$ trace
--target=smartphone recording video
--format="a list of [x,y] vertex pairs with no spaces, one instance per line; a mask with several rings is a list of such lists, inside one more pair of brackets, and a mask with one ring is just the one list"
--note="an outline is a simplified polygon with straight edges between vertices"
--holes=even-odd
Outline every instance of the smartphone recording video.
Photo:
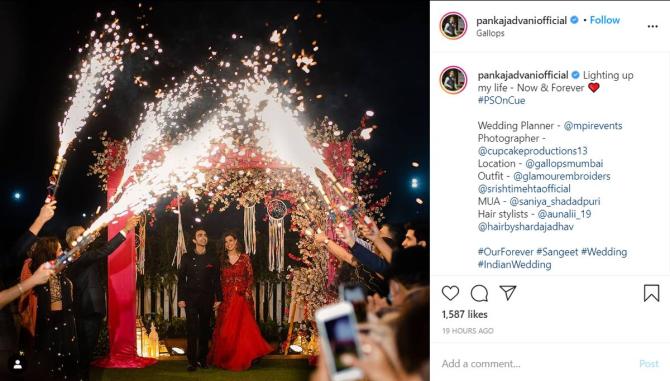
[[365,291],[361,285],[357,284],[353,284],[344,284],[340,285],[339,289],[339,293],[341,301],[348,302],[352,304],[356,318],[359,323],[368,321],[367,320],[366,299],[366,295]]
[[343,302],[336,304],[327,306],[317,311],[316,316],[318,326],[321,338],[321,353],[325,358],[332,381],[342,381],[360,379],[363,375],[359,368],[350,367],[344,364],[342,360],[342,356],[347,354],[360,357],[360,344],[357,337],[357,332],[356,319],[353,306],[348,302]]

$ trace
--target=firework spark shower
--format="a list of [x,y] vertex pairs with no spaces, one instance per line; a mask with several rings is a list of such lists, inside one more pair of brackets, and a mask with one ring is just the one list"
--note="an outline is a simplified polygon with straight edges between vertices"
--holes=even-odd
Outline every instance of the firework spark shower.
[[145,111],[127,147],[126,162],[121,181],[115,198],[119,196],[127,181],[133,176],[138,180],[140,173],[153,163],[145,156],[160,148],[160,144],[165,140],[165,133],[164,129],[169,128],[178,129],[178,124],[173,120],[180,113],[184,112],[199,96],[199,89],[195,75],[189,75],[184,83],[177,86],[166,93],[159,93],[157,100],[145,106]]
[[95,108],[105,100],[113,90],[115,82],[114,75],[117,70],[123,70],[123,58],[126,46],[133,42],[131,33],[125,38],[121,36],[121,27],[117,18],[110,24],[105,24],[102,31],[90,31],[90,41],[84,47],[79,49],[80,53],[86,50],[86,54],[81,63],[78,72],[69,76],[76,81],[76,89],[74,95],[69,98],[70,105],[59,125],[59,145],[58,156],[63,157]]
[[[49,181],[47,202],[54,199],[66,163],[65,156],[72,143],[77,137],[80,131],[86,124],[91,115],[96,115],[96,108],[106,108],[105,102],[113,91],[116,82],[115,75],[124,69],[124,57],[136,52],[148,53],[149,48],[145,42],[136,42],[133,32],[122,32],[118,17],[105,24],[98,30],[94,30],[89,33],[89,41],[82,47],[77,50],[84,55],[76,72],[68,76],[75,81],[75,93],[68,99],[69,105],[62,121],[58,123],[59,133],[58,154]],[[153,49],[158,52],[163,52],[157,39],[153,43]],[[114,17],[117,12],[111,11],[109,16]],[[100,19],[102,15],[99,11],[95,19]],[[159,61],[155,59],[154,64],[158,65]],[[144,60],[150,59],[146,54]],[[148,36],[153,37],[150,32]]]
[[[209,61],[216,65],[194,66],[193,72],[185,74],[185,80],[164,93],[157,90],[157,100],[145,106],[128,148],[122,179],[108,209],[85,231],[84,236],[94,234],[115,219],[129,213],[138,214],[151,207],[164,196],[172,192],[186,195],[196,203],[204,194],[223,187],[223,165],[227,157],[244,156],[248,150],[260,155],[266,163],[278,161],[296,169],[306,177],[325,203],[332,208],[320,176],[324,174],[330,186],[340,186],[331,170],[326,164],[322,153],[309,138],[306,128],[300,120],[304,113],[304,97],[296,87],[287,88],[269,78],[278,65],[283,33],[274,30],[269,38],[270,46],[256,45],[250,54],[226,62],[218,59],[216,51],[211,51]],[[202,114],[193,128],[183,121],[183,117],[205,93],[215,101],[215,106]],[[170,138],[169,130],[177,131],[177,138]],[[310,63],[315,66],[316,62],[312,55]],[[175,122],[181,116],[182,123]]]

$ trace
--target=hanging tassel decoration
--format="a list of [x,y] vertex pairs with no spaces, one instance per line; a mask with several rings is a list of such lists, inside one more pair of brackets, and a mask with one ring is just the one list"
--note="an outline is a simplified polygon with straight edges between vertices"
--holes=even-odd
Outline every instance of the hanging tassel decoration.
[[137,251],[138,255],[137,262],[137,271],[143,276],[145,271],[144,265],[145,265],[146,229],[146,216],[142,214],[140,221],[138,225],[138,244]]
[[269,220],[269,249],[268,254],[269,270],[272,271],[276,270],[278,271],[282,271],[284,266],[284,217],[277,219],[270,217]]
[[276,199],[270,201],[267,205],[269,221],[269,246],[268,255],[269,271],[283,271],[284,265],[284,219],[288,213],[288,209],[286,205],[283,201]]
[[255,225],[256,221],[255,216],[255,205],[248,207],[244,206],[244,233],[245,249],[247,254],[252,255],[256,254],[256,238]]
[[174,255],[173,257],[172,266],[174,266],[176,261],[177,268],[181,267],[180,266],[182,256],[187,252],[185,240],[183,232],[182,222],[180,208],[180,200],[177,200],[178,227],[177,242]]

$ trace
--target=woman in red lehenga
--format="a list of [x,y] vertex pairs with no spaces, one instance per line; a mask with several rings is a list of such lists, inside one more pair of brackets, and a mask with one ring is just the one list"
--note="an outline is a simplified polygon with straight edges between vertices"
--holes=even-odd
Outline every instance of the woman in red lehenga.
[[223,296],[223,300],[219,307],[210,351],[208,355],[208,361],[211,365],[228,370],[240,371],[248,369],[251,365],[252,361],[273,351],[273,349],[263,338],[254,317],[254,303],[252,294],[253,272],[250,257],[238,250],[238,239],[234,233],[224,233],[224,246],[220,253],[221,263],[221,284]]

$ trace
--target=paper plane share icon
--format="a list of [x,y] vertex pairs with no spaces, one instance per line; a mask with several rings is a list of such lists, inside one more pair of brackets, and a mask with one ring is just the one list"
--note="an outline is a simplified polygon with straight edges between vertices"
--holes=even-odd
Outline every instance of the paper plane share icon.
[[507,302],[508,301],[509,301],[515,291],[517,287],[516,285],[500,285],[499,287],[502,289],[505,294]]

